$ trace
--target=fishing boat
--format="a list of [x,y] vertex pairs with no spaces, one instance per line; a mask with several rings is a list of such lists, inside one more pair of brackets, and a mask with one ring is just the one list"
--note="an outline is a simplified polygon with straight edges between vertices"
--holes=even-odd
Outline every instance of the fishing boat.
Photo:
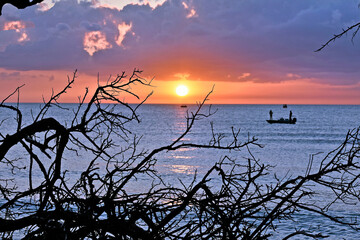
[[279,118],[281,119],[275,120],[271,120],[273,119],[267,120],[266,121],[271,124],[275,123],[284,124],[295,124],[297,120],[296,118],[293,118],[289,120],[290,119]]
[[283,104],[283,108],[287,108],[287,104]]
[[182,105],[179,107],[183,108],[187,108],[187,105]]

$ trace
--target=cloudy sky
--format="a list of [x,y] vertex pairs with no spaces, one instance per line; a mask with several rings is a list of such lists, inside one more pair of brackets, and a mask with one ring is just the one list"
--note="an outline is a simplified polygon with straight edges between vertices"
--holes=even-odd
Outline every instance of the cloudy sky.
[[[106,0],[80,1],[74,0],[46,0],[41,4],[21,10],[5,4],[0,21],[0,98],[4,98],[18,86],[25,84],[21,91],[21,100],[27,102],[37,102],[50,94],[53,87],[56,91],[66,84],[68,76],[76,69],[79,73],[75,86],[62,101],[73,102],[82,94],[85,87],[95,88],[98,74],[101,80],[106,80],[112,75],[138,68],[142,69],[146,78],[155,78],[153,84],[155,93],[149,103],[191,103],[202,99],[215,83],[215,91],[211,98],[212,103],[283,104],[360,104],[360,35],[351,42],[351,35],[339,39],[320,52],[314,52],[336,33],[360,20],[359,0],[166,0],[126,0]],[[175,94],[175,88],[179,83],[189,86],[189,95],[181,98]]]

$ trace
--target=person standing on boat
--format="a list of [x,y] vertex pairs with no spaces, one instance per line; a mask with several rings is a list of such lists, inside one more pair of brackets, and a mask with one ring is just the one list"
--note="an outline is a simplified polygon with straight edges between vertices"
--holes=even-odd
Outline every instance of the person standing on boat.
[[290,111],[289,118],[290,123],[292,120],[292,111]]
[[270,119],[271,120],[273,120],[273,116],[272,118],[273,114],[272,110],[269,111]]

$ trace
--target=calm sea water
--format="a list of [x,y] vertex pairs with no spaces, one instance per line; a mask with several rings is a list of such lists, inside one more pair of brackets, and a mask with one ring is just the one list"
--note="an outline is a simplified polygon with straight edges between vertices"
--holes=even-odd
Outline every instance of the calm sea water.
[[[347,131],[360,126],[360,106],[324,105],[290,105],[285,109],[280,105],[215,105],[211,108],[218,111],[213,116],[197,122],[191,132],[184,140],[195,143],[208,143],[211,137],[210,122],[213,122],[215,131],[229,137],[231,136],[231,126],[241,130],[240,140],[246,141],[248,137],[256,137],[263,148],[251,147],[253,155],[262,162],[273,165],[273,172],[280,176],[294,176],[305,174],[310,154],[316,154],[315,163],[320,161],[325,154],[340,145],[344,139]],[[140,108],[139,112],[141,124],[133,123],[128,126],[132,132],[142,138],[138,148],[153,149],[170,143],[180,135],[186,127],[186,112],[195,110],[196,106],[191,105],[186,108],[182,108],[178,105],[145,105]],[[229,154],[241,161],[248,156],[248,152],[244,150],[235,154],[221,151],[208,151],[192,149],[183,149],[185,150],[164,153],[159,156],[156,168],[165,180],[175,185],[179,183],[179,179],[186,183],[191,181],[196,170],[200,175],[204,173],[223,156]],[[300,213],[298,217],[299,223],[281,224],[278,230],[280,235],[285,234],[289,228],[296,224],[300,227],[310,226],[314,228],[327,226],[325,234],[329,234],[331,239],[339,239],[340,235],[344,239],[358,239],[359,234],[345,227],[334,226],[324,219],[315,219],[310,213]],[[82,161],[75,160],[69,155],[64,163],[64,169],[70,170],[69,177],[74,176],[84,170],[87,164],[86,156]],[[269,110],[273,110],[273,118],[288,118],[290,109],[298,122],[294,125],[286,124],[268,124],[265,120],[269,118]],[[70,121],[72,114],[71,110],[75,105],[65,105],[70,111],[61,111],[52,108],[47,116],[53,116],[63,122]],[[11,120],[14,116],[11,112],[1,110],[0,119],[8,118],[0,127],[1,132],[12,132],[15,126],[11,125]],[[24,114],[25,122],[31,119],[30,110],[36,112],[39,106],[35,104],[21,104]],[[131,184],[130,188],[145,190],[147,178],[139,178]],[[360,215],[360,208],[353,205],[351,209],[339,206],[338,211],[344,211],[348,214]]]
[[[284,174],[288,173],[296,175],[305,173],[310,154],[318,154],[316,158],[320,159],[327,153],[341,144],[349,130],[360,126],[360,106],[308,105],[291,105],[285,109],[280,105],[216,105],[211,108],[218,111],[212,116],[196,123],[193,129],[185,140],[197,143],[208,143],[210,136],[210,122],[213,122],[215,132],[222,133],[227,137],[231,137],[231,126],[241,130],[241,140],[246,141],[248,137],[256,137],[263,148],[254,147],[250,149],[257,159],[274,166],[278,174]],[[142,142],[144,147],[153,148],[168,144],[182,133],[186,126],[185,116],[187,111],[195,110],[197,106],[190,106],[186,109],[175,105],[146,105],[140,111],[142,122],[136,130],[145,134]],[[187,150],[169,153],[160,161],[160,165],[164,166],[164,171],[177,172],[184,174],[191,173],[195,168],[200,171],[205,170],[227,153],[223,152],[216,154],[207,154],[202,150]],[[273,119],[288,118],[290,110],[297,119],[297,124],[269,124],[265,121],[269,118],[269,110],[273,111]],[[246,151],[237,154],[239,159],[247,155]]]

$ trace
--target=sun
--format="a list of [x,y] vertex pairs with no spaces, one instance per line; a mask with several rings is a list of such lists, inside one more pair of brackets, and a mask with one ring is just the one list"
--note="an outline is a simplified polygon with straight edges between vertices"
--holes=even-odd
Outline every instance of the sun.
[[176,89],[176,94],[179,96],[186,96],[188,94],[189,90],[187,86],[183,85],[179,85]]

